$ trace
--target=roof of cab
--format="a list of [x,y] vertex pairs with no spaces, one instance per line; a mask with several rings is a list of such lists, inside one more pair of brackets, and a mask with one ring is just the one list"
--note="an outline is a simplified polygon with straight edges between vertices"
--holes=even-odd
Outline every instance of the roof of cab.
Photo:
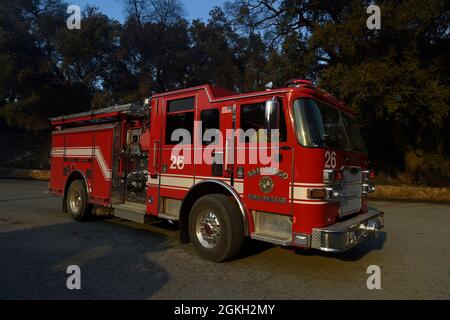
[[284,93],[291,91],[292,92],[301,92],[310,94],[320,99],[324,100],[348,113],[355,115],[354,111],[346,107],[343,101],[340,100],[316,86],[310,80],[293,79],[286,82],[286,87],[274,89],[268,89],[264,91],[251,92],[247,93],[238,93],[225,89],[207,84],[199,86],[154,94],[151,98],[157,98],[189,93],[192,92],[204,90],[210,103],[236,100],[246,98]]
[[[151,98],[157,98],[204,90],[210,103],[219,102],[230,101],[247,98],[292,92],[299,92],[309,94],[326,101],[347,112],[354,115],[355,113],[344,105],[344,103],[330,94],[315,86],[308,80],[294,79],[286,82],[286,87],[261,91],[245,93],[238,93],[222,88],[208,84],[161,93],[154,94]],[[58,125],[81,122],[90,122],[98,120],[117,117],[122,114],[129,114],[140,107],[135,104],[123,104],[100,109],[73,114],[54,117],[49,119],[53,125]]]

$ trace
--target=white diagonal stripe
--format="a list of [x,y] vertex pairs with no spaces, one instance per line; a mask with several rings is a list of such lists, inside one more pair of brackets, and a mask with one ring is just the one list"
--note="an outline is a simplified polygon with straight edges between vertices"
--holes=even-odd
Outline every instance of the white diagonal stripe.
[[58,157],[79,158],[95,158],[105,179],[110,181],[112,176],[112,171],[108,166],[99,147],[71,147],[65,148],[58,147],[52,148],[51,155],[53,157]]

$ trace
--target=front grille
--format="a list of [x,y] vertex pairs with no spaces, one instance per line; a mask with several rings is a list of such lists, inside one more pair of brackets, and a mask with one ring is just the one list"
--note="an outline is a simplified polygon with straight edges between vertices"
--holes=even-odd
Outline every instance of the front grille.
[[348,198],[361,195],[362,191],[362,185],[361,181],[357,182],[347,183],[345,180],[344,183],[342,191],[345,198]]
[[351,214],[360,211],[362,203],[362,200],[360,196],[357,196],[357,197],[346,199],[345,198],[341,200],[340,205],[340,215],[342,216]]
[[354,168],[347,167],[343,169],[344,180],[347,182],[360,182],[362,179],[362,173],[360,168],[352,167]]
[[343,197],[340,203],[340,215],[344,216],[360,211],[362,203],[361,194],[362,196],[362,173],[360,168],[355,167],[351,168],[348,167],[343,169],[344,178],[342,184],[342,190]]

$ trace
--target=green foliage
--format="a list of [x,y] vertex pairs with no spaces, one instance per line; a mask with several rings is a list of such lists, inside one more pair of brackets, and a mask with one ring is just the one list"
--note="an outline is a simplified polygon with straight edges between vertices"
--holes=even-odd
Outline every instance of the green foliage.
[[399,169],[408,173],[410,182],[437,184],[447,181],[450,152],[449,65],[448,57],[450,14],[448,1],[438,0],[375,1],[381,8],[381,30],[369,30],[366,26],[366,8],[373,1],[351,0],[236,0],[211,10],[209,20],[187,22],[181,0],[123,0],[128,15],[123,25],[88,7],[83,10],[82,30],[67,30],[66,25],[66,4],[59,0],[2,0],[0,4],[0,125],[35,132],[48,129],[47,117],[103,107],[107,105],[141,101],[152,93],[210,83],[240,92],[264,89],[265,84],[271,81],[279,87],[292,78],[309,78],[344,101],[358,113],[369,152],[376,168],[392,174]]
[[375,163],[376,168],[391,172],[394,167],[407,171],[410,182],[436,184],[440,181],[448,181],[449,173],[444,167],[448,168],[450,151],[450,132],[448,128],[450,113],[449,61],[448,57],[450,14],[448,1],[436,0],[423,2],[418,0],[400,1],[375,1],[381,8],[381,30],[369,30],[366,26],[366,9],[372,1],[344,1],[245,0],[227,4],[235,22],[244,28],[265,33],[273,47],[266,70],[278,84],[284,78],[290,77],[294,71],[316,81],[325,89],[345,101],[349,107],[358,112],[371,158]]

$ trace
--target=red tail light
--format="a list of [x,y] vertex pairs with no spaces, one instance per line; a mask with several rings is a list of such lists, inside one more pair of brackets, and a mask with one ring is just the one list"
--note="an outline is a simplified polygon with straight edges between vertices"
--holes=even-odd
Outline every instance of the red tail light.
[[375,177],[375,172],[372,170],[366,170],[362,171],[362,180],[364,181],[368,181],[370,179],[374,179]]

